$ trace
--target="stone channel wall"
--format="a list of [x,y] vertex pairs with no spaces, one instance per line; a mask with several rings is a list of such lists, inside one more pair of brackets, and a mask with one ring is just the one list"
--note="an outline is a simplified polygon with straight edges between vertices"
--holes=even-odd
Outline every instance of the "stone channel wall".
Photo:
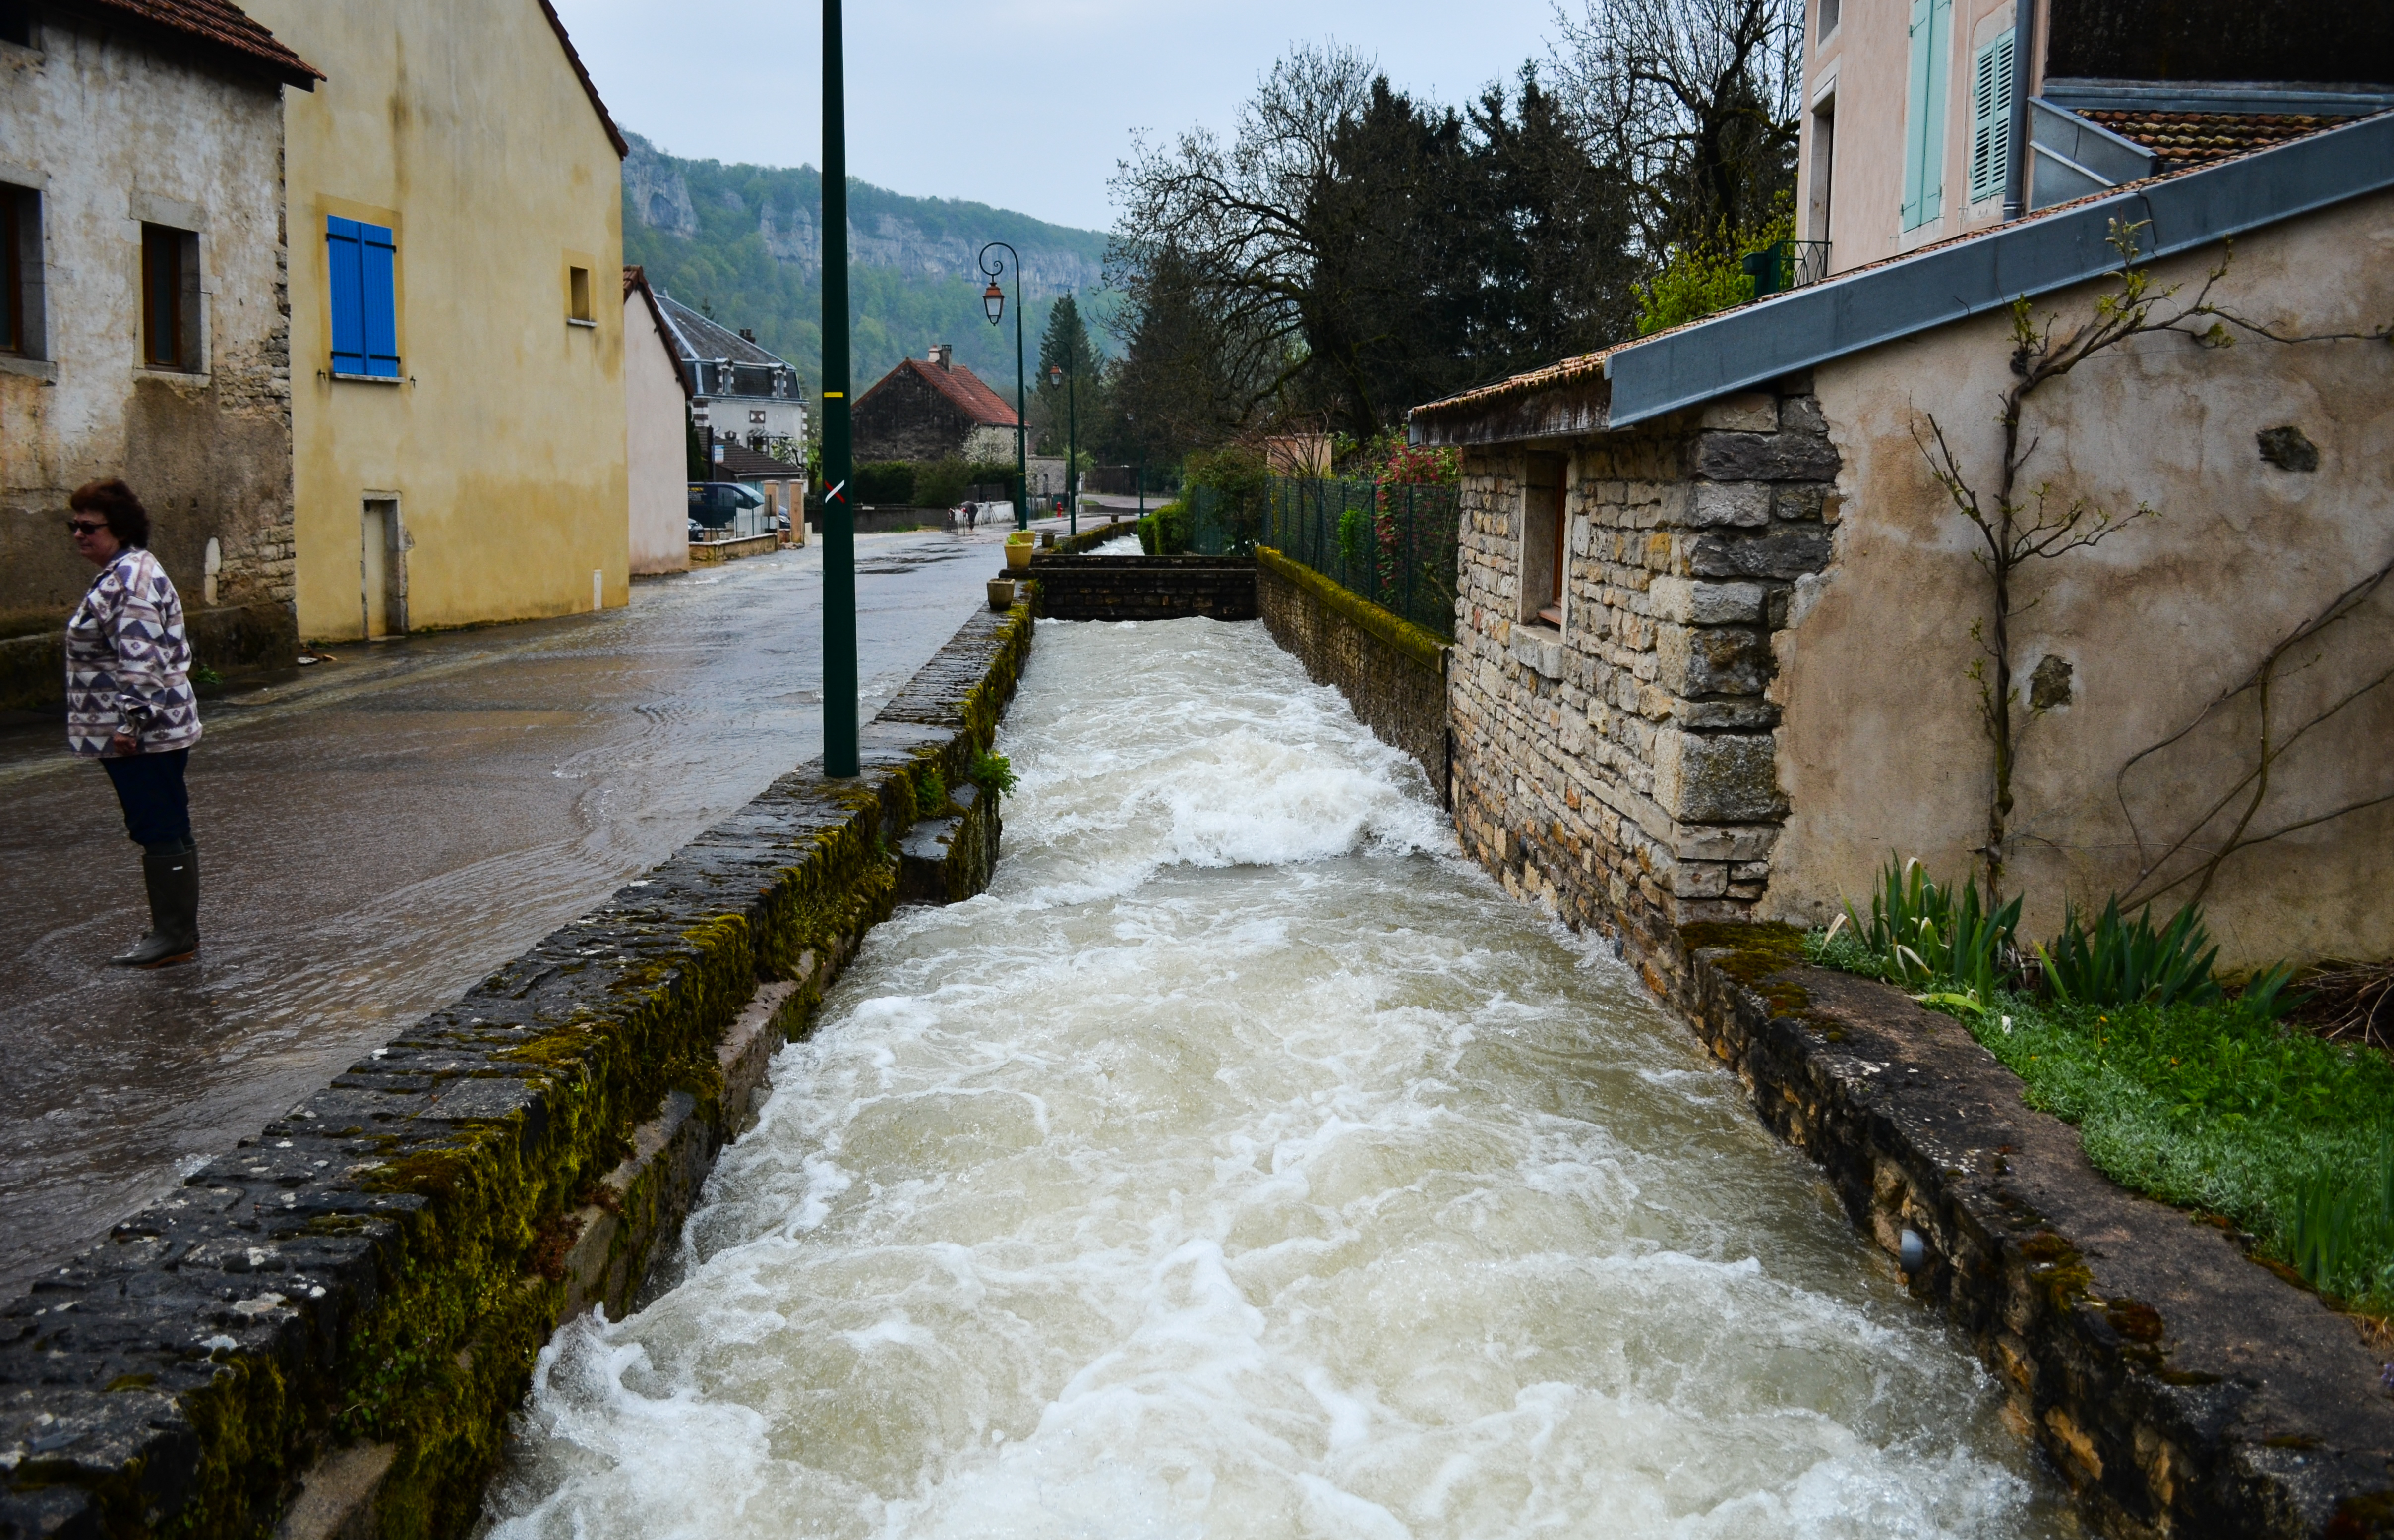
[[[294,664],[298,643],[289,604],[279,600],[235,607],[186,610],[186,624],[196,664],[226,672],[247,668],[280,668]],[[63,615],[57,625],[38,633],[0,640],[0,709],[34,710],[62,708],[64,701]]]
[[[984,886],[998,846],[998,809],[968,781],[1026,663],[1034,627],[1020,607],[974,617],[862,732],[863,776],[830,782],[812,765],[791,772],[667,862],[395,1038],[86,1253],[65,1260],[0,1313],[0,1537],[175,1534],[417,1537],[467,1533],[539,1348],[560,1320],[596,1301],[621,1313],[676,1231],[717,1151],[747,1124],[773,1048],[800,1031],[863,934],[904,898],[960,900]],[[918,808],[933,770],[953,793],[940,807]]]
[[1337,689],[1359,717],[1384,742],[1403,751],[1420,765],[1443,803],[1451,796],[1445,642],[1269,548],[1259,548],[1256,557],[1257,611],[1276,641],[1303,664],[1309,678]]
[[[1470,447],[1464,452],[1457,638],[1449,667],[1457,826],[1467,848],[1516,894],[1621,940],[1644,961],[1666,956],[1678,924],[1748,918],[1764,892],[1785,806],[1776,774],[1773,635],[1786,625],[1794,583],[1828,564],[1836,454],[1806,379],[1644,427],[1541,444]],[[1567,455],[1561,516],[1566,522],[1561,626],[1540,623],[1523,587],[1531,523],[1525,478],[1532,449]]]
[[1799,931],[1779,925],[1695,924],[1677,936],[1668,994],[1707,1045],[1743,1082],[1765,1123],[1819,1164],[1852,1220],[1883,1252],[1914,1296],[1944,1310],[2000,1382],[2011,1425],[2043,1450],[2098,1533],[2122,1537],[2302,1536],[2343,1540],[2394,1534],[2394,1407],[2365,1327],[2247,1257],[2236,1238],[2211,1222],[2122,1190],[2088,1165],[2075,1129],[2023,1104],[2020,1082],[1953,1021],[1874,981],[1805,966]]
[[1253,558],[1201,556],[1098,556],[1042,552],[1033,557],[1032,569],[1041,617],[1069,620],[1155,620],[1201,616],[1226,621],[1251,620],[1257,616],[1256,565]]

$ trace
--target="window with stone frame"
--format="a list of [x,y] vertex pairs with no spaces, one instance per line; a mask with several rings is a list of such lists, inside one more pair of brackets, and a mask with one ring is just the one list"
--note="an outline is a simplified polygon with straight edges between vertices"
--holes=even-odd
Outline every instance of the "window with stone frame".
[[1526,454],[1522,481],[1521,612],[1519,619],[1562,627],[1566,546],[1565,486],[1568,458],[1560,454],[1532,453]]
[[0,352],[35,359],[42,356],[38,278],[41,268],[40,211],[38,192],[0,183]]
[[204,370],[201,354],[199,272],[196,233],[146,223],[141,228],[142,362],[151,368],[194,372]]

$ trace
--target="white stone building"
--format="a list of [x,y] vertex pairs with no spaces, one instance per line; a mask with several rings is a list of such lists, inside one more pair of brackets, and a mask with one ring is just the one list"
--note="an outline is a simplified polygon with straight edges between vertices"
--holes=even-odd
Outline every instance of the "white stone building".
[[687,479],[688,466],[687,416],[690,391],[674,352],[671,330],[639,266],[623,268],[625,406],[631,571],[635,575],[686,571],[689,565]]
[[806,434],[807,412],[802,386],[796,367],[759,346],[750,331],[727,328],[666,295],[656,296],[674,341],[680,368],[689,386],[693,415],[709,437],[783,458],[799,459]]

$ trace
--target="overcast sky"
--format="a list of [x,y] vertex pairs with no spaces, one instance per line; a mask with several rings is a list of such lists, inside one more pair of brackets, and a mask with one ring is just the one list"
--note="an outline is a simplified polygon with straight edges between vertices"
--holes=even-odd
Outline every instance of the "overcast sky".
[[[1335,41],[1374,55],[1395,84],[1453,103],[1544,53],[1552,30],[1551,0],[1486,0],[1432,5],[1427,0],[1207,0],[1195,6],[1155,0],[850,0],[846,7],[849,173],[901,193],[976,200],[1063,224],[1103,230],[1112,221],[1105,185],[1137,128],[1169,134],[1196,123],[1226,130],[1260,75],[1292,41]],[[820,6],[776,0],[555,0],[618,124],[677,155],[781,165],[820,165]]]

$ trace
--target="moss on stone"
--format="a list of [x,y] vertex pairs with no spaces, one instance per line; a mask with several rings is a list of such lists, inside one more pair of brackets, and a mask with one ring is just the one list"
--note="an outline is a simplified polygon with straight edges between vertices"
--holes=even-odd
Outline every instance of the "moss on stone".
[[[1764,997],[1773,1019],[1792,1016],[1810,1021],[1809,992],[1794,981],[1774,976],[1807,965],[1802,930],[1779,923],[1704,922],[1680,927],[1679,937],[1689,951],[1713,953],[1706,960],[1725,975]],[[1826,1030],[1829,1022],[1812,1021]]]
[[1269,547],[1257,546],[1255,554],[1258,569],[1295,585],[1337,615],[1383,641],[1420,665],[1442,675],[1447,643],[1427,630],[1365,599],[1322,575]]

